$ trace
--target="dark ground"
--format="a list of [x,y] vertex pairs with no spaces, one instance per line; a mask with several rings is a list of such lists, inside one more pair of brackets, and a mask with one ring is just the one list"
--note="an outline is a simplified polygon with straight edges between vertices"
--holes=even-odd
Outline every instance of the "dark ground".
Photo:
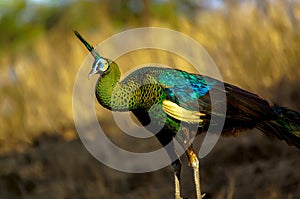
[[[171,166],[154,172],[139,174],[133,174],[116,171],[104,165],[91,156],[78,138],[74,128],[67,128],[55,133],[44,133],[21,152],[0,153],[0,199],[7,199],[13,198],[38,199],[42,198],[49,199],[91,199],[108,198],[114,199],[121,198],[131,199],[142,198],[157,199],[174,198],[173,174]],[[237,137],[222,137],[210,154],[200,161],[202,190],[206,194],[205,198],[248,199],[258,198],[263,199],[300,199],[300,150],[294,147],[288,146],[285,142],[270,138],[257,131],[248,131]],[[276,88],[283,91],[275,95],[272,101],[290,106],[297,110],[300,109],[299,103],[300,99],[298,83],[293,84],[292,89],[284,90],[286,83],[282,82]],[[112,125],[111,118],[106,118],[103,122],[112,133],[111,138],[125,148],[134,144],[141,149],[147,150],[160,145],[156,141],[147,145],[143,143],[124,142],[121,132]],[[194,199],[194,190],[191,169],[187,166],[185,157],[183,157],[183,169],[182,173],[183,189],[183,195]],[[195,144],[197,152],[200,139],[197,139]]]
[[[5,154],[0,157],[0,198],[73,198],[162,198],[173,198],[173,178],[171,166],[154,172],[142,174],[130,174],[116,171],[103,165],[90,155],[79,140],[65,141],[62,137],[44,135],[38,138],[32,147],[28,147],[24,152]],[[283,142],[271,139],[258,132],[251,131],[236,138],[222,138],[212,152],[201,161],[202,189],[207,194],[205,198],[295,198],[300,198],[300,174],[298,170],[300,166],[300,151],[294,147],[290,147]],[[183,195],[194,198],[191,169],[187,167],[185,156],[183,162]]]

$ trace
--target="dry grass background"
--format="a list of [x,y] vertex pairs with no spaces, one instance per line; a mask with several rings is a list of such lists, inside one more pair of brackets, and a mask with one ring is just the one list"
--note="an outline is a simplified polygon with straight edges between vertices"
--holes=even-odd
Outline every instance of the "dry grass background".
[[[0,193],[8,193],[2,197],[46,198],[87,198],[150,198],[171,198],[172,188],[172,173],[169,169],[144,175],[122,174],[102,166],[88,155],[77,139],[74,129],[72,113],[72,93],[75,76],[87,52],[74,36],[72,30],[77,29],[94,45],[118,32],[137,27],[150,26],[170,28],[186,34],[200,43],[209,53],[221,71],[224,80],[254,92],[270,100],[300,111],[300,94],[299,89],[300,65],[300,5],[295,3],[291,9],[284,1],[274,1],[268,5],[267,12],[260,11],[252,2],[236,3],[226,3],[223,9],[183,8],[184,3],[176,1],[142,1],[145,9],[134,11],[129,7],[131,1],[105,1],[76,2],[59,7],[51,8],[41,5],[35,9],[36,16],[31,19],[31,23],[22,22],[20,18],[29,4],[22,0],[8,6],[0,3],[0,7],[11,12],[0,19],[1,46],[0,53],[0,139],[1,168]],[[265,136],[255,133],[251,136],[246,135],[236,141],[234,137],[222,141],[203,164],[205,171],[203,179],[204,188],[208,193],[207,198],[300,198],[299,188],[300,180],[296,170],[299,166],[299,152],[283,143],[267,140]],[[189,64],[182,59],[160,51],[142,51],[128,54],[117,60],[123,72],[138,64],[156,61],[181,68]],[[186,182],[185,190],[188,195],[193,191],[191,182]],[[120,131],[111,130],[112,137],[120,141]],[[68,174],[65,169],[78,164],[81,173],[71,169]],[[103,121],[107,112],[100,108],[99,119]],[[58,166],[53,166],[50,162],[59,162]],[[136,181],[150,181],[141,185]],[[214,167],[215,171],[210,171],[208,167]],[[162,172],[166,177],[161,179]],[[257,176],[263,176],[259,181]],[[65,161],[67,166],[60,163]],[[226,154],[222,153],[226,147]]]
[[[39,33],[28,33],[29,41],[25,38],[15,45],[10,45],[9,40],[14,41],[14,35],[6,41],[1,52],[1,99],[1,116],[0,120],[1,128],[0,140],[5,140],[9,138],[26,138],[30,139],[44,130],[53,131],[57,128],[72,124],[71,100],[74,79],[80,65],[87,54],[87,52],[74,36],[72,30],[77,29],[87,37],[89,41],[95,45],[112,35],[121,31],[146,25],[161,27],[172,28],[181,32],[196,40],[206,49],[218,66],[225,81],[235,84],[258,93],[267,98],[273,98],[270,90],[282,81],[296,81],[300,75],[299,64],[300,38],[298,26],[292,23],[282,4],[278,3],[271,4],[267,17],[251,4],[231,7],[224,10],[203,10],[196,12],[192,19],[182,13],[166,19],[159,15],[149,14],[146,22],[139,20],[138,16],[132,16],[128,18],[116,18],[109,3],[79,2],[67,6],[59,12],[52,14],[57,18],[55,24]],[[154,60],[184,69],[186,63],[179,58],[159,51],[130,53],[118,61],[123,73],[140,63],[146,63]],[[294,11],[296,18],[300,13],[300,8],[295,6]],[[170,10],[169,5],[159,5],[165,9]],[[116,11],[115,15],[120,14]]]

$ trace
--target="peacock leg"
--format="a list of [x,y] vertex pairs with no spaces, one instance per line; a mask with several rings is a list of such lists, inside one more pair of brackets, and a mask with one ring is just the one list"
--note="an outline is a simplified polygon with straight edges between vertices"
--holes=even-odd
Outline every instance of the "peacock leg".
[[195,153],[192,145],[190,145],[187,150],[186,153],[186,154],[188,158],[189,166],[193,168],[194,177],[194,181],[196,189],[196,198],[198,199],[202,199],[205,195],[206,194],[201,195],[200,177],[199,168],[199,161],[197,157],[196,153]]
[[174,147],[174,143],[172,142],[173,138],[174,137],[167,132],[169,131],[164,131],[164,128],[163,130],[157,133],[156,136],[166,151],[171,160],[176,160],[172,162],[173,172],[174,170],[175,189],[175,199],[183,199],[180,194],[180,181],[181,167],[181,163]]
[[175,199],[182,199],[181,195],[180,194],[180,178],[181,168],[181,164],[179,159],[178,159],[172,163],[173,170],[174,170],[175,186]]

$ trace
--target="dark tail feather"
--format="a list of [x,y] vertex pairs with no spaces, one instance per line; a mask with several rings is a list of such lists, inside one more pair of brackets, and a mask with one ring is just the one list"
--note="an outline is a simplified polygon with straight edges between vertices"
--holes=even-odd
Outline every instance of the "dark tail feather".
[[267,134],[276,136],[280,139],[285,140],[289,145],[293,145],[299,148],[300,150],[300,113],[297,112],[277,105],[275,105],[271,107],[273,110],[275,114],[275,118],[271,120],[260,123],[257,126],[257,128]]

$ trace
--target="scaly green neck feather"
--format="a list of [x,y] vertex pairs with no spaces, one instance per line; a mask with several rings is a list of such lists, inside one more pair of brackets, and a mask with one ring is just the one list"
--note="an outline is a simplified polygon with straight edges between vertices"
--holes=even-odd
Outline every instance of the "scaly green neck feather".
[[141,108],[142,109],[149,110],[155,104],[160,104],[165,97],[165,92],[164,87],[156,83],[155,74],[150,74],[148,68],[137,70],[126,77],[124,80],[120,81],[120,71],[118,66],[115,62],[111,62],[109,67],[107,71],[102,74],[98,81],[96,85],[96,96],[99,103],[104,107],[111,110],[118,111],[130,111]]
[[111,110],[120,111],[127,111],[131,109],[135,108],[136,102],[135,100],[131,100],[132,95],[129,91],[133,88],[132,85],[128,84],[123,84],[119,82],[120,80],[120,71],[118,66],[115,62],[111,62],[108,71],[101,75],[97,82],[95,91],[98,102],[104,107]]
[[110,65],[109,69],[105,73],[100,76],[96,85],[95,91],[96,97],[99,103],[104,107],[109,109],[113,109],[115,107],[112,107],[112,94],[113,90],[116,86],[118,83],[120,79],[120,71],[116,63],[114,62],[113,61]]

